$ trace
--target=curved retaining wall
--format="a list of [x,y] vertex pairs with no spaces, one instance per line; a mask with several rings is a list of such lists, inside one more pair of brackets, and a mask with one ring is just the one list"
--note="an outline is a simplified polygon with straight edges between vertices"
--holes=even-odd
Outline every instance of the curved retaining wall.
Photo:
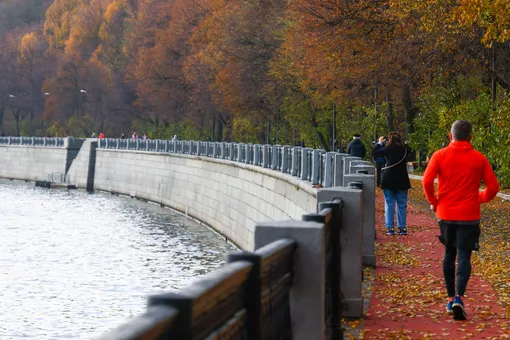
[[245,164],[205,157],[140,151],[97,149],[94,182],[94,189],[131,196],[159,203],[185,213],[209,225],[244,250],[254,250],[254,229],[257,222],[272,220],[300,219],[303,214],[315,212],[317,207],[316,190],[312,188],[310,183],[276,171]]
[[66,173],[78,153],[83,142],[81,139],[69,138],[50,138],[28,137],[0,137],[0,178],[36,181],[38,180],[63,181]]

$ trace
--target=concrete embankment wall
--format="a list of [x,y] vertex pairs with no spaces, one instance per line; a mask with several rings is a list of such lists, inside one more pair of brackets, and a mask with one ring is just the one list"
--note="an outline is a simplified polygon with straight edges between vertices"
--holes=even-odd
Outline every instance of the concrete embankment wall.
[[[303,214],[317,211],[316,190],[311,187],[310,183],[280,172],[259,167],[217,159],[195,156],[122,150],[97,149],[95,157],[96,161],[94,181],[94,189],[127,195],[159,203],[185,213],[207,224],[245,250],[254,250],[254,230],[256,222],[273,220],[300,219]],[[83,187],[84,179],[77,175],[73,180],[78,187]]]
[[71,164],[79,151],[83,140],[77,139],[65,139],[62,146],[13,145],[8,145],[0,144],[0,178],[27,180],[35,181],[38,180],[49,180],[57,182],[64,181],[64,177]]

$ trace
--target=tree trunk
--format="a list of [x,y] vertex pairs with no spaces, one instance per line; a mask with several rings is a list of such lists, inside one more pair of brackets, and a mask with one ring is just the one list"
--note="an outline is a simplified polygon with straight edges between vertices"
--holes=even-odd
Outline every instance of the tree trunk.
[[310,114],[310,121],[318,140],[324,150],[329,151],[330,151],[330,148],[328,144],[327,144],[323,134],[319,131],[318,126],[318,124],[316,120],[315,112],[312,111]]
[[410,84],[405,84],[403,87],[403,104],[406,114],[406,138],[410,134],[414,132],[414,121],[417,111],[417,110],[412,101]]
[[20,121],[19,110],[14,108],[13,113],[15,119],[16,125],[16,136],[20,137],[20,125],[19,127]]
[[393,108],[391,100],[391,96],[388,86],[386,89],[386,101],[388,105],[387,122],[387,126],[388,132],[394,131],[394,117]]
[[0,111],[0,130],[2,130],[3,123],[4,113],[5,115],[5,110],[3,107]]

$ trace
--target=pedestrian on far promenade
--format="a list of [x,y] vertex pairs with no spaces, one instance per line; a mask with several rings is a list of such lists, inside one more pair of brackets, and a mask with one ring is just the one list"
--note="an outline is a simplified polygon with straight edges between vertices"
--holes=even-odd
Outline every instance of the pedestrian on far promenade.
[[374,158],[381,157],[385,157],[386,161],[386,167],[381,168],[381,187],[383,190],[385,201],[385,223],[387,230],[387,235],[392,236],[395,234],[394,221],[395,205],[397,209],[397,218],[398,234],[403,236],[407,235],[406,219],[408,195],[408,191],[411,187],[405,160],[407,156],[407,149],[403,142],[401,135],[397,132],[390,132],[388,144],[384,147],[385,137],[380,137],[372,152]]
[[[480,203],[484,203],[493,199],[499,190],[499,185],[495,175],[488,161],[484,155],[474,149],[470,142],[472,138],[472,124],[466,120],[458,120],[453,123],[449,137],[451,141],[448,146],[435,152],[431,158],[423,177],[423,189],[428,200],[439,221],[440,231],[440,241],[445,247],[445,253],[443,261],[443,271],[448,296],[447,313],[452,314],[455,320],[466,320],[463,299],[471,272],[471,255],[473,250],[478,250],[478,244],[480,232]],[[487,185],[485,191],[479,192],[481,180]],[[436,195],[434,188],[434,180],[438,177],[438,190]],[[458,267],[455,273],[455,261],[458,254]]]
[[353,156],[357,157],[364,158],[366,153],[366,149],[360,138],[360,134],[357,134],[357,133],[353,135],[353,141],[349,144],[348,149],[348,153]]

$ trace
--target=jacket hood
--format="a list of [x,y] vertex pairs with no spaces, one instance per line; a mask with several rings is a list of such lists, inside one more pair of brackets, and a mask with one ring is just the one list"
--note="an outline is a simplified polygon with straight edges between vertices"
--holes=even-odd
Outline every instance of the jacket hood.
[[455,149],[457,151],[464,152],[468,152],[472,150],[473,148],[472,144],[468,141],[451,141],[448,147],[451,148]]

